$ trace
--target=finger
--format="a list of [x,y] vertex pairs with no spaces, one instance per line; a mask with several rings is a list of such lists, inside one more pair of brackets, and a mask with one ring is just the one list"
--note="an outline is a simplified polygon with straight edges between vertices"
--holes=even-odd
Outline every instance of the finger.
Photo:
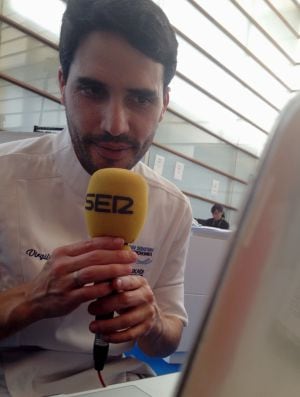
[[104,335],[104,340],[109,343],[120,343],[129,342],[133,340],[135,340],[143,335],[144,335],[150,331],[151,327],[149,326],[145,323],[141,323],[125,330],[119,331],[115,333]]
[[[130,263],[128,264],[106,264],[101,266],[97,265],[86,267],[80,269],[70,273],[71,277],[73,278],[72,285],[76,287],[81,287],[86,284],[93,283],[99,283],[117,278],[131,274],[132,270],[132,264]],[[111,289],[113,292],[114,288],[111,282]]]
[[120,316],[114,318],[114,319],[102,321],[93,321],[90,325],[90,329],[92,332],[101,333],[106,341],[118,343],[128,341],[136,338],[149,332],[154,323],[156,313],[153,305],[145,305],[140,307],[139,306],[139,310],[134,309],[126,312]]
[[98,301],[91,302],[88,308],[89,313],[93,315],[98,315],[103,312],[107,312],[114,311],[121,312],[122,310],[144,305],[145,304],[152,304],[154,301],[154,294],[149,285],[145,283],[138,289],[120,292],[110,295]]
[[115,278],[116,279],[112,280],[112,284],[116,291],[120,292],[122,291],[129,290],[133,290],[139,288],[143,285],[147,283],[145,279],[141,277],[134,275],[129,275],[131,276]]
[[[91,266],[95,266],[111,264],[133,264],[136,260],[137,256],[135,252],[127,250],[104,250],[99,249],[76,256],[71,256],[52,257],[50,265],[55,272],[59,275],[73,272],[80,269],[86,268]],[[119,275],[125,275],[123,273]]]
[[99,250],[101,249],[86,253],[85,253],[76,257],[69,257],[67,258],[71,266],[72,271],[83,268],[87,267],[103,265],[120,264],[131,264],[135,263],[137,258],[137,254],[133,251],[119,250]]
[[77,256],[88,252],[100,249],[111,250],[118,249],[122,249],[124,242],[123,238],[107,237],[96,237],[91,239],[67,245],[63,247],[58,248],[55,252],[61,255],[73,256]]
[[80,288],[74,289],[70,293],[70,295],[76,302],[81,303],[104,297],[112,293],[113,291],[112,287],[110,282],[103,282],[99,284],[86,285]]

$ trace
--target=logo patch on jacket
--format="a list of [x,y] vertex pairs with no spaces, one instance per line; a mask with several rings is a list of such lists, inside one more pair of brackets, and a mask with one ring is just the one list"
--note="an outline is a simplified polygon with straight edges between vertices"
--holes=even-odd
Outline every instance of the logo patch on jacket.
[[145,266],[150,265],[152,262],[152,257],[154,249],[150,247],[139,246],[135,245],[130,245],[131,249],[135,252],[137,253],[138,257],[134,268],[133,269],[132,274],[143,276],[145,271]]

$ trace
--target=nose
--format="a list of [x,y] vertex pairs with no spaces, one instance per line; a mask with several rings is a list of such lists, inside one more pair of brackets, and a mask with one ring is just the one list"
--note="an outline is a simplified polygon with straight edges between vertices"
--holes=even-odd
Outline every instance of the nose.
[[106,105],[104,110],[102,113],[102,124],[101,126],[104,131],[108,132],[111,136],[116,136],[130,132],[129,131],[129,116],[128,109],[126,109],[125,104],[121,101],[123,100],[111,98]]

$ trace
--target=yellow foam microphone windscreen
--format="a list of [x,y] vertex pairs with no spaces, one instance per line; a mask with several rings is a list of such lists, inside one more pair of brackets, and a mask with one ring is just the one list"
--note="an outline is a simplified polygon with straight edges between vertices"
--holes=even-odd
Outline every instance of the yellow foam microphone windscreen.
[[91,176],[87,191],[85,207],[85,216],[88,230],[90,237],[105,236],[120,237],[124,239],[126,244],[133,242],[137,237],[144,224],[148,209],[148,186],[146,181],[141,175],[129,170],[117,168],[106,168],[97,171]]

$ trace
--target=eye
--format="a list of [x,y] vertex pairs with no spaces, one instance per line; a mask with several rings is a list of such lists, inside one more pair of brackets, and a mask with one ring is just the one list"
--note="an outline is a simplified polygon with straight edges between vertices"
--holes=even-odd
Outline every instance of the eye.
[[151,95],[143,94],[137,93],[139,94],[133,94],[130,98],[130,99],[134,104],[138,106],[145,107],[154,103],[155,102],[155,98]]
[[151,98],[148,97],[144,95],[137,95],[135,99],[137,103],[142,104],[151,103]]
[[107,94],[106,89],[105,91],[104,87],[97,85],[79,85],[78,90],[81,94],[92,99],[100,99],[104,98]]
[[86,88],[82,88],[81,91],[84,95],[92,97],[98,97],[96,98],[103,96],[103,92],[97,88],[93,87],[84,87]]

